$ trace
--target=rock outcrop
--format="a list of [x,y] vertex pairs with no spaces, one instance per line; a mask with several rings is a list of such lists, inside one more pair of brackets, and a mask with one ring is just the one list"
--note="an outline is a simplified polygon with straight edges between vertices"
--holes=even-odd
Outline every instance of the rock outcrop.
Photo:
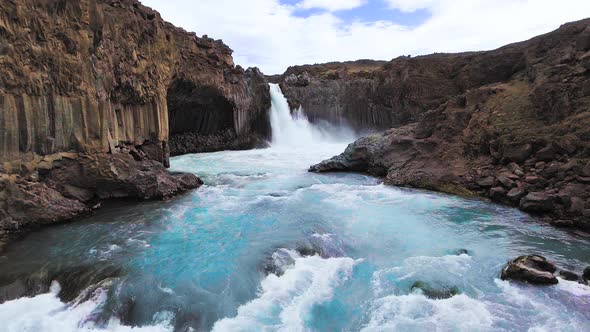
[[[423,57],[396,59],[374,72],[374,85],[383,89],[382,96],[389,96],[391,112],[400,112],[406,120],[393,123],[394,128],[359,140],[350,145],[343,154],[311,167],[310,171],[359,171],[383,177],[387,184],[422,188],[462,195],[487,197],[497,202],[519,207],[524,211],[548,217],[554,225],[590,229],[590,130],[590,19],[564,25],[554,32],[488,52],[460,54],[437,54]],[[360,98],[371,99],[374,94],[360,94]]]
[[521,256],[508,263],[501,273],[502,280],[514,280],[526,282],[534,284],[557,284],[558,280],[554,274],[557,270],[557,267],[551,262],[544,257],[536,255],[529,255],[525,256]]
[[91,208],[98,200],[111,197],[130,197],[142,199],[165,198],[201,184],[196,176],[170,174],[166,169],[170,154],[253,147],[264,143],[270,135],[268,116],[270,98],[266,78],[256,69],[245,70],[233,63],[231,49],[219,41],[189,33],[162,20],[159,14],[135,0],[5,0],[0,5],[0,235],[48,223],[70,219]]
[[502,280],[511,280],[529,283],[539,285],[550,285],[557,284],[560,279],[571,281],[575,281],[582,284],[588,284],[588,280],[574,272],[566,270],[560,268],[543,256],[535,255],[523,255],[508,262],[501,272],[500,276]]

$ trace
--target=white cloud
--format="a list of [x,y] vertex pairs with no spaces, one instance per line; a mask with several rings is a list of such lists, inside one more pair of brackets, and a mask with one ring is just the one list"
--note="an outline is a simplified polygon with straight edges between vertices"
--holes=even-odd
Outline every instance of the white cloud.
[[427,9],[437,5],[437,4],[444,5],[444,3],[449,1],[425,0],[385,0],[389,5],[392,8],[398,9],[404,12],[413,12],[420,9]]
[[359,7],[366,3],[366,0],[304,0],[296,5],[298,8],[309,9],[316,8],[325,9],[331,11],[345,10],[352,9]]
[[145,4],[161,12],[164,18],[175,24],[200,35],[207,34],[214,38],[220,38],[233,49],[235,62],[243,66],[258,66],[267,74],[281,73],[290,65],[350,60],[363,58],[388,59],[407,54],[417,55],[435,52],[453,52],[491,49],[513,42],[524,40],[557,28],[563,23],[584,18],[590,14],[590,0],[562,0],[558,2],[551,0],[418,0],[387,0],[396,8],[408,12],[421,8],[429,10],[431,17],[418,27],[407,27],[389,21],[371,22],[343,22],[334,13],[326,12],[305,18],[296,16],[297,7],[284,5],[274,0],[143,0]]

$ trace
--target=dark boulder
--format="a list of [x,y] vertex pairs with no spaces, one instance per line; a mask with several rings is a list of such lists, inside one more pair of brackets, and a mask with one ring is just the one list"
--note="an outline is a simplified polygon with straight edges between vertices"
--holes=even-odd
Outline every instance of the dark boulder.
[[508,263],[501,273],[501,280],[513,280],[527,282],[533,284],[547,285],[550,284],[556,284],[559,282],[553,273],[558,269],[554,264],[550,262],[544,257],[536,255],[524,255],[526,256],[521,256]]
[[320,250],[317,249],[319,248],[314,248],[313,246],[307,245],[301,245],[303,246],[299,246],[296,250],[301,256],[306,257],[310,256],[321,255]]
[[534,213],[538,213],[551,212],[555,210],[554,196],[546,193],[540,192],[532,192],[527,195],[521,199],[520,204],[520,208],[524,211]]
[[551,144],[538,151],[536,155],[537,159],[543,161],[551,161],[555,159],[557,152],[555,146]]
[[508,177],[508,174],[501,174],[497,176],[497,180],[499,181],[502,186],[509,189],[515,187],[516,185],[514,181]]
[[509,169],[513,172],[521,171],[522,173],[522,168],[516,163],[515,162],[511,162],[511,163],[507,165],[508,169]]
[[570,200],[570,206],[569,210],[571,213],[580,215],[584,213],[585,207],[585,201],[582,199],[578,197],[572,197]]
[[560,272],[559,270],[559,275],[564,279],[570,281],[579,281],[580,279],[580,278],[576,273],[569,271],[565,270],[561,270]]
[[458,249],[454,251],[454,254],[457,255],[464,255],[462,254],[470,255],[470,254],[469,250],[462,248],[460,249]]
[[487,177],[482,177],[477,180],[476,182],[478,186],[486,188],[492,187],[494,183],[494,178],[490,176],[485,176]]
[[521,199],[523,197],[526,195],[526,191],[521,187],[516,187],[518,188],[513,188],[507,193],[507,197],[511,202],[518,203]]
[[284,248],[279,248],[281,249],[276,250],[273,254],[264,261],[263,268],[265,275],[274,274],[280,276],[284,274],[287,269],[295,264],[295,258],[289,250]]
[[110,264],[103,265],[99,264],[82,264],[84,265],[64,266],[59,266],[44,268],[29,274],[22,274],[19,272],[10,272],[0,277],[0,303],[23,297],[29,297],[48,292],[53,281],[57,281],[61,289],[58,297],[63,301],[68,302],[73,300],[85,289],[99,283],[104,280],[115,278],[121,275],[121,268],[117,266]]
[[576,172],[580,171],[580,165],[578,161],[574,160],[571,160],[565,164],[562,165],[559,169],[560,172],[567,172],[571,171]]
[[193,174],[189,173],[174,173],[172,174],[173,178],[174,178],[178,180],[178,184],[179,190],[183,191],[188,190],[195,188],[197,188],[204,184],[202,180],[197,176]]
[[582,275],[582,279],[587,283],[589,283],[590,281],[590,267],[586,267],[583,272]]
[[336,156],[331,159],[323,161],[315,165],[313,165],[309,168],[309,172],[321,173],[324,172],[347,171],[356,170],[357,168],[362,172],[362,163],[357,167],[354,161],[352,161],[345,156],[341,155],[340,156]]
[[538,176],[530,175],[531,176],[526,176],[524,180],[527,183],[535,185],[536,184],[543,185],[544,181],[545,180],[539,177]]
[[503,160],[506,162],[513,162],[520,163],[525,161],[531,156],[532,152],[532,144],[518,144],[516,145],[509,145],[504,147],[503,155]]
[[447,299],[459,294],[459,289],[455,286],[448,287],[444,286],[439,288],[435,288],[428,284],[424,282],[420,281],[416,281],[410,288],[412,292],[413,292],[419,289],[425,296],[431,299]]
[[380,166],[385,162],[377,151],[383,148],[386,137],[381,135],[371,135],[373,136],[364,137],[349,145],[342,154],[323,161],[310,167],[308,171],[317,173],[326,172],[344,171],[367,172],[377,176],[384,176],[387,172]]
[[506,196],[506,190],[502,187],[495,187],[490,189],[489,196],[493,201],[502,201]]

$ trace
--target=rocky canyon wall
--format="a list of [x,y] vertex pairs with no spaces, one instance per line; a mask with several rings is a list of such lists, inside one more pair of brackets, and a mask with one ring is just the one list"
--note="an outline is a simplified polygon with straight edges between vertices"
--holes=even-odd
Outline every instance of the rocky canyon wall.
[[[164,21],[158,13],[134,0],[5,0],[0,2],[0,172],[0,232],[12,232],[38,220],[58,221],[77,215],[101,198],[113,197],[162,198],[198,185],[197,178],[172,176],[163,168],[169,164],[169,155],[232,148],[250,148],[263,143],[270,135],[268,116],[270,98],[266,78],[256,69],[245,70],[233,63],[232,50],[220,41],[188,32]],[[38,215],[44,208],[53,206],[60,211],[43,216]]]
[[283,91],[292,107],[302,107],[312,121],[319,119],[335,123],[346,122],[359,131],[377,131],[407,124],[420,120],[427,111],[436,107],[450,98],[473,88],[508,79],[525,65],[522,52],[509,47],[495,52],[481,52],[457,54],[437,54],[419,57],[400,57],[389,62],[364,60],[354,62],[334,63],[290,67],[279,79]]
[[[461,54],[436,54],[424,57],[395,59],[373,73],[373,80],[363,85],[370,86],[369,93],[355,90],[360,98],[370,102],[376,100],[397,118],[386,125],[393,128],[382,133],[363,138],[350,145],[342,155],[314,166],[310,169],[317,172],[351,170],[382,176],[388,184],[429,189],[463,195],[485,197],[494,201],[518,207],[524,211],[547,217],[553,225],[590,230],[590,18],[564,25],[556,31],[519,43],[509,45],[493,51]],[[316,78],[307,71],[282,81],[294,102],[308,103],[339,102],[343,99],[321,100],[304,91],[314,85],[347,86],[352,79],[340,79],[334,82]],[[310,76],[309,85],[291,84],[305,76]],[[372,112],[369,105],[356,112]]]
[[[75,1],[62,0],[18,1],[7,0],[0,4],[0,35],[1,49],[0,103],[3,129],[0,138],[0,155],[3,161],[30,159],[33,154],[46,155],[61,151],[110,152],[123,143],[140,146],[146,142],[165,142],[169,136],[169,100],[173,100],[172,108],[185,107],[182,112],[191,114],[188,119],[198,122],[197,127],[171,128],[176,132],[193,132],[211,134],[217,129],[216,114],[221,103],[226,107],[218,113],[226,112],[231,121],[223,129],[231,129],[238,136],[256,135],[262,138],[269,133],[258,131],[257,120],[269,107],[268,93],[261,73],[256,70],[245,71],[234,66],[230,49],[221,42],[206,37],[201,38],[163,21],[158,13],[133,0],[97,0]],[[177,99],[201,98],[201,102],[193,105],[177,105]]]

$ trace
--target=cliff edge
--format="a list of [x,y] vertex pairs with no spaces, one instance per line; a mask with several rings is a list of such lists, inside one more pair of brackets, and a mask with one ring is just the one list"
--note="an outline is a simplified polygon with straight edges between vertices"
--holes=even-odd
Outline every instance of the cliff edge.
[[257,68],[245,70],[233,63],[232,50],[220,41],[187,32],[164,21],[157,12],[134,0],[8,0],[0,2],[0,237],[49,223],[70,219],[95,207],[102,199],[124,197],[144,199],[165,198],[201,184],[195,175],[168,173],[169,154],[249,148],[263,144],[270,135],[268,116],[270,97],[266,80]]

